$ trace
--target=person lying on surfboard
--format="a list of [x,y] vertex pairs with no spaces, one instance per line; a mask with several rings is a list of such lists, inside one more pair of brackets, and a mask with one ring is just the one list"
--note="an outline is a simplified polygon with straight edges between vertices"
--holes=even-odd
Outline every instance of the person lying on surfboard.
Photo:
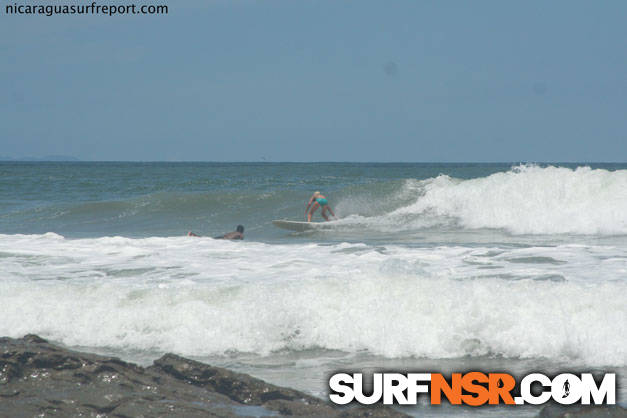
[[305,217],[307,220],[307,222],[311,222],[311,219],[316,210],[320,207],[322,207],[321,215],[326,221],[330,221],[327,212],[329,212],[336,220],[337,218],[333,211],[329,205],[327,199],[318,191],[316,191],[309,200],[307,207],[305,211]]
[[[220,236],[214,237],[214,239],[222,239],[239,240],[243,240],[244,238],[244,228],[242,225],[238,225],[236,229],[236,231],[230,232]],[[188,235],[189,236],[199,237],[200,236],[196,234],[190,231],[189,230]]]

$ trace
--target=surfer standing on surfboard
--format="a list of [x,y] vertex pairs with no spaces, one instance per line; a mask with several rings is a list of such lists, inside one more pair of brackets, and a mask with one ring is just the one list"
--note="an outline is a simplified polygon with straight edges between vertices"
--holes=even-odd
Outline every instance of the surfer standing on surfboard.
[[321,216],[327,221],[329,221],[329,218],[327,214],[327,210],[336,220],[337,218],[328,203],[327,199],[318,191],[316,191],[309,200],[307,207],[305,211],[305,215],[307,222],[311,222],[311,219],[316,210],[320,207],[322,207]]

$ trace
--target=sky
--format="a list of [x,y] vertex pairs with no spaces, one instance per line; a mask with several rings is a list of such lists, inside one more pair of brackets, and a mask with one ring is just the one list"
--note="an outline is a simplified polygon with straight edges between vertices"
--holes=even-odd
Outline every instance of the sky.
[[[140,0],[145,4],[168,4],[167,16],[35,16],[7,14],[5,8],[16,1],[0,0],[0,156],[16,158],[66,154],[83,160],[152,161],[303,161],[468,162],[627,162],[627,1],[597,1],[356,1]],[[43,4],[90,4],[83,0],[57,0]]]

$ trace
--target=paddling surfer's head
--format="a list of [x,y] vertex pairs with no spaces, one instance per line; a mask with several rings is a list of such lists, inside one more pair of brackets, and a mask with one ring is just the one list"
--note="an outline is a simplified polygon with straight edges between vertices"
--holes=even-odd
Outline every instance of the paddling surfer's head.
[[244,232],[244,228],[243,225],[238,225],[236,229],[237,232],[242,233]]

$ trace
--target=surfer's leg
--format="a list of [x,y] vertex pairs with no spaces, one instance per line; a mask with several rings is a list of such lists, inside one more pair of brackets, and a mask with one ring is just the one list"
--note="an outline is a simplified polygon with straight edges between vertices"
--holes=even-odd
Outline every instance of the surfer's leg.
[[328,205],[325,205],[322,209],[321,214],[323,218],[327,221],[329,221],[328,215],[326,213],[329,208]]
[[314,213],[318,208],[320,206],[316,201],[312,206],[308,214],[307,222],[311,222],[311,219]]
[[335,214],[331,208],[331,207],[327,205],[326,207],[325,205],[326,210],[327,208],[328,210],[335,219],[337,219],[336,215]]

